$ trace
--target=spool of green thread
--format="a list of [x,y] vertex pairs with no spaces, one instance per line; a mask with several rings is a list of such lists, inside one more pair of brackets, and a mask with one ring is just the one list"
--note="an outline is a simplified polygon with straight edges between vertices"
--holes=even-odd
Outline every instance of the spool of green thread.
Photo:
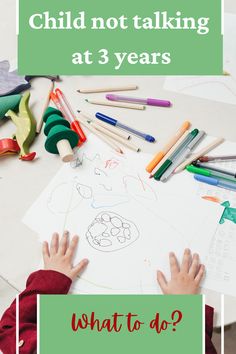
[[22,97],[21,95],[14,95],[10,96],[6,96],[0,97],[0,119],[4,118],[5,114],[10,110],[14,111],[18,111],[19,104]]
[[75,132],[70,129],[70,125],[68,121],[61,117],[61,112],[53,108],[49,107],[45,113],[44,117],[45,125],[44,132],[47,137],[45,144],[45,149],[49,152],[53,154],[59,154],[63,162],[69,162],[73,160],[73,148],[78,145],[79,137]]

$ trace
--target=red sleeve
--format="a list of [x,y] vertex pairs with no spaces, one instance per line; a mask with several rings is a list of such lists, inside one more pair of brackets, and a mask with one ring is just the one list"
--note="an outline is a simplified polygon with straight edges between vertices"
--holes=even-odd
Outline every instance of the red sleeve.
[[[65,275],[55,271],[41,270],[30,275],[27,281],[25,290],[20,294],[19,299],[20,316],[19,321],[19,354],[33,354],[36,349],[37,329],[36,325],[37,321],[36,317],[37,309],[37,294],[67,294],[71,285],[72,280]],[[3,354],[15,354],[16,350],[16,305],[15,300],[10,307],[5,312],[0,322],[0,350],[2,350]]]
[[208,354],[217,354],[216,350],[212,342],[213,324],[214,309],[212,307],[208,306],[206,306],[205,309],[205,353]]

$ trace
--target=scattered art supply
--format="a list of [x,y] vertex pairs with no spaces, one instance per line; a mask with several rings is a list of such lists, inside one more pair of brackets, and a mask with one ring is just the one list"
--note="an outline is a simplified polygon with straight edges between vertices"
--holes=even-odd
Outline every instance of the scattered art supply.
[[72,131],[73,130],[78,134],[79,138],[79,145],[83,144],[86,140],[86,137],[78,121],[76,120],[75,115],[70,105],[63,92],[58,88],[55,91],[58,98],[63,108],[63,112],[65,113],[65,117],[70,123]]
[[[61,168],[29,210],[22,221],[38,233],[40,240],[45,240],[45,234],[49,238],[56,225],[58,232],[69,229],[73,235],[77,232],[80,236],[80,248],[74,262],[78,261],[83,253],[90,261],[90,265],[81,276],[78,282],[73,285],[77,292],[95,293],[100,294],[105,293],[134,293],[139,294],[140,290],[155,294],[157,290],[155,275],[156,269],[162,269],[168,267],[168,254],[170,249],[180,255],[186,247],[192,247],[204,260],[223,211],[221,205],[205,201],[198,197],[181,195],[181,198],[168,192],[162,183],[156,192],[152,182],[146,179],[146,174],[143,167],[150,157],[146,154],[131,152],[125,156],[113,152],[93,134],[88,140],[77,152],[80,163],[77,169],[72,169],[70,165],[65,165]],[[184,189],[180,178],[176,188],[180,191]],[[188,225],[196,225],[196,219],[198,227],[194,227],[190,235]],[[144,259],[150,259],[152,267],[147,266]],[[194,204],[194,209],[188,206]]]
[[177,132],[171,139],[167,144],[154,158],[149,164],[146,168],[146,171],[150,173],[153,171],[153,170],[157,165],[164,157],[170,150],[178,141],[189,128],[190,126],[190,122],[187,121],[183,123],[181,127]]
[[52,92],[53,93],[55,85],[55,81],[56,80],[52,79],[48,94],[47,95],[45,103],[43,107],[43,108],[40,120],[37,122],[36,133],[39,134],[40,134],[43,124],[43,117],[49,105],[51,97]]
[[145,106],[144,105],[132,104],[128,103],[114,102],[105,101],[91,100],[86,99],[85,101],[91,104],[97,105],[108,106],[122,108],[137,110],[144,110],[145,108]]
[[4,138],[6,139],[0,139],[0,157],[8,155],[18,154],[20,152],[20,148],[16,140],[8,138]]
[[120,154],[123,154],[123,152],[121,148],[112,140],[110,139],[106,136],[97,130],[89,123],[81,117],[77,118],[84,126],[96,136],[102,140],[103,142],[109,146],[114,150]]
[[129,132],[151,143],[155,142],[156,141],[155,138],[150,135],[143,133],[126,125],[125,125],[113,118],[107,116],[101,113],[96,113],[96,117],[100,120],[111,125]]
[[6,96],[0,97],[0,119],[4,118],[8,110],[17,111],[18,111],[20,101],[22,97],[20,94],[16,95]]
[[148,105],[152,106],[163,107],[169,107],[171,106],[171,102],[169,101],[157,99],[149,98],[146,99],[133,97],[129,97],[118,95],[111,94],[107,94],[106,97],[109,100],[113,101],[128,102],[136,104]]
[[124,91],[137,90],[138,88],[138,86],[136,85],[129,85],[125,86],[109,87],[92,88],[85,89],[79,89],[78,92],[81,93],[100,93],[107,92]]
[[178,167],[175,171],[175,173],[181,172],[182,171],[189,165],[194,161],[198,160],[198,159],[214,149],[215,148],[224,142],[224,139],[222,138],[217,138],[211,143],[202,149],[197,153],[194,154],[190,157]]
[[0,96],[5,96],[14,94],[18,94],[30,88],[31,86],[30,81],[33,79],[38,77],[47,78],[51,80],[58,80],[60,76],[27,76],[23,77],[18,75],[17,70],[15,71],[10,72],[10,65],[9,61],[5,60],[5,61],[0,62]]
[[204,131],[200,131],[196,137],[184,148],[180,154],[176,159],[176,160],[168,169],[162,176],[160,180],[165,183],[174,172],[175,169],[187,158],[200,142],[203,138],[205,136],[205,132]]
[[153,178],[155,174],[159,169],[166,161],[181,145],[184,140],[185,140],[189,133],[189,131],[186,131],[182,136],[176,143],[163,158],[156,166],[153,170],[149,177],[149,178]]
[[115,127],[110,125],[110,124],[105,123],[96,118],[94,120],[93,118],[90,114],[86,113],[83,111],[79,111],[77,112],[89,121],[89,122],[93,122],[108,130],[113,133],[122,138],[128,140],[131,138],[130,134],[126,133],[126,132],[119,129]]
[[201,157],[198,159],[199,161],[204,163],[209,162],[227,162],[236,161],[236,155],[230,155],[226,156],[207,156]]
[[205,176],[210,177],[216,178],[229,180],[230,181],[236,183],[236,178],[232,176],[227,175],[227,174],[214,171],[212,171],[208,169],[198,167],[191,165],[190,165],[186,167],[186,168],[188,172]]
[[19,106],[19,111],[17,115],[13,110],[9,110],[6,114],[7,117],[11,118],[16,127],[15,138],[20,148],[20,159],[24,161],[31,161],[35,158],[36,154],[35,152],[30,152],[29,150],[30,146],[34,140],[36,135],[36,122],[29,108],[30,93],[26,92],[22,97]]
[[193,165],[200,168],[207,169],[210,171],[222,173],[222,174],[230,176],[234,178],[235,180],[236,178],[236,174],[235,170],[234,172],[220,168],[218,168],[208,164],[200,163],[197,162],[192,164],[195,164]]
[[233,182],[229,182],[225,180],[220,180],[216,178],[209,177],[201,175],[195,175],[194,178],[199,182],[205,183],[210,185],[222,188],[233,191],[236,191],[236,184]]
[[192,132],[187,135],[185,139],[176,151],[174,151],[172,155],[167,159],[155,174],[154,176],[155,180],[157,180],[159,181],[163,175],[170,167],[176,160],[180,155],[187,145],[198,135],[199,131],[198,129],[194,129]]
[[47,137],[45,144],[45,149],[49,152],[53,154],[59,154],[62,161],[65,162],[71,162],[74,157],[73,149],[78,143],[79,137],[74,131],[70,129],[70,123],[66,120],[65,120],[60,113],[59,115],[57,110],[50,107],[45,111],[44,120],[45,124],[44,133]]
[[134,151],[139,152],[142,150],[134,144],[132,143],[128,140],[122,138],[116,135],[115,133],[111,132],[105,128],[95,123],[91,122],[90,124],[97,130],[111,138],[119,143],[120,143],[125,146]]

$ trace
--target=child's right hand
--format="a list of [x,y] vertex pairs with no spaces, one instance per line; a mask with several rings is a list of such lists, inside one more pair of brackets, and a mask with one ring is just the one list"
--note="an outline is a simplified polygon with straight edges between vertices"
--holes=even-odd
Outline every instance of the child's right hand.
[[50,246],[50,251],[49,248],[48,242],[44,242],[42,250],[44,262],[44,266],[45,270],[53,270],[61,273],[67,276],[73,281],[84,269],[88,265],[88,260],[84,259],[77,265],[74,268],[72,264],[74,254],[77,247],[79,238],[78,236],[74,236],[70,243],[68,240],[69,232],[65,231],[59,243],[59,234],[55,233],[53,234]]
[[200,284],[205,272],[205,266],[200,264],[200,263],[198,254],[191,255],[191,251],[186,248],[183,258],[181,266],[179,266],[177,259],[174,253],[170,253],[169,257],[170,261],[171,279],[168,283],[163,273],[160,271],[157,272],[157,280],[164,294],[173,295],[180,295],[197,294],[199,290]]

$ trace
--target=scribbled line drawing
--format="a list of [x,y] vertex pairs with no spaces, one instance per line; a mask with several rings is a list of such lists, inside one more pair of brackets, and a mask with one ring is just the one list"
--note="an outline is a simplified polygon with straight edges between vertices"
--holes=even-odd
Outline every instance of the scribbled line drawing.
[[70,164],[71,167],[75,169],[76,168],[82,165],[83,165],[84,161],[86,160],[90,162],[98,161],[102,161],[100,154],[95,154],[92,158],[88,157],[86,153],[82,153],[81,157],[80,154],[79,149],[77,155],[75,158]]
[[128,175],[124,176],[122,181],[127,194],[133,199],[137,201],[138,197],[139,199],[156,201],[158,200],[157,195],[153,187],[151,186],[145,181],[137,174],[137,176],[132,175]]
[[53,189],[50,194],[47,201],[47,208],[54,214],[67,214],[71,212],[75,209],[77,208],[81,201],[81,199],[78,195],[77,193],[74,193],[75,187],[75,181],[70,181],[72,182],[63,182],[53,188]]
[[102,212],[97,215],[91,224],[90,224],[86,233],[86,238],[90,245],[94,248],[99,251],[106,252],[112,252],[120,250],[129,246],[139,239],[140,233],[137,227],[134,223],[115,213],[108,211],[105,212]]
[[110,169],[112,170],[116,168],[120,165],[120,161],[115,159],[110,159],[106,161],[105,162],[105,168]]
[[208,80],[210,81],[196,83],[183,87],[185,88],[180,89],[180,92],[184,92],[184,91],[192,88],[204,86],[214,84],[214,85],[219,84],[217,85],[222,86],[229,92],[234,96],[236,97],[236,92],[232,89],[226,84],[224,82],[218,81],[213,81]]
[[94,170],[94,174],[98,176],[106,176],[107,177],[108,176],[106,172],[99,168],[95,167]]

